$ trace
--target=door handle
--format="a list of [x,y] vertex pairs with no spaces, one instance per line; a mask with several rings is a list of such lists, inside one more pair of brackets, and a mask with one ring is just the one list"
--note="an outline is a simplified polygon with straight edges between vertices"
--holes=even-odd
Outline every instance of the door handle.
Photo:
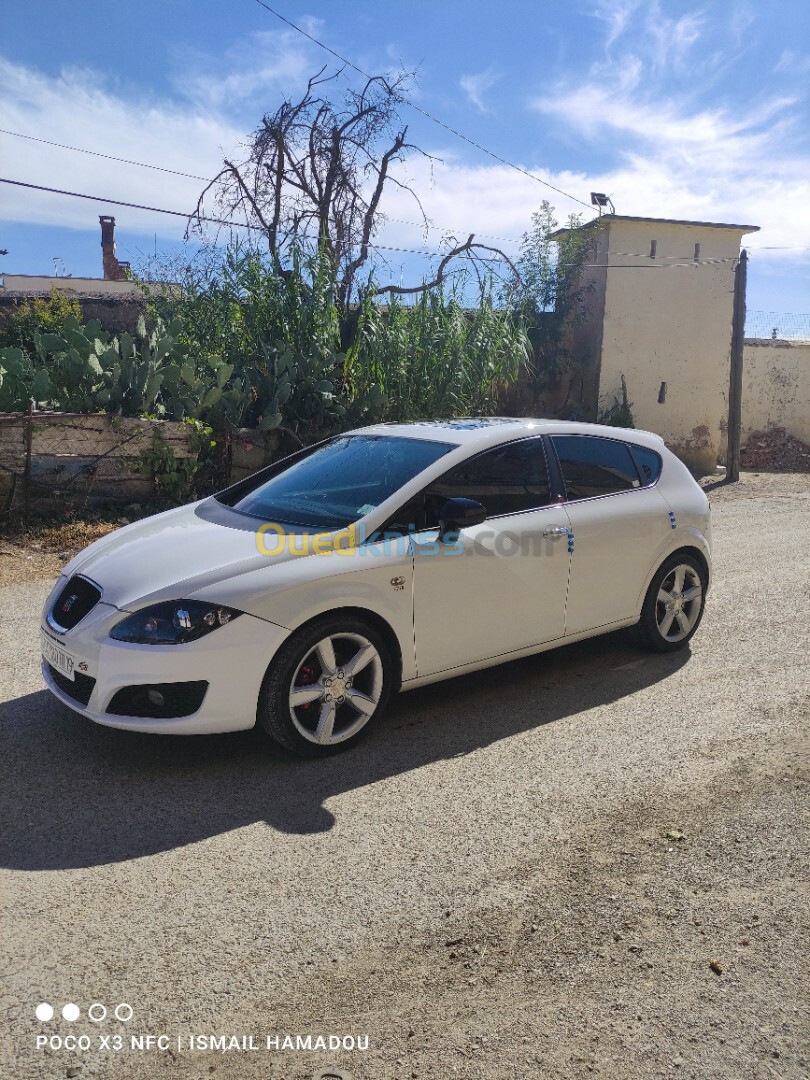
[[543,535],[547,536],[568,535],[569,529],[564,526],[551,526],[543,531]]

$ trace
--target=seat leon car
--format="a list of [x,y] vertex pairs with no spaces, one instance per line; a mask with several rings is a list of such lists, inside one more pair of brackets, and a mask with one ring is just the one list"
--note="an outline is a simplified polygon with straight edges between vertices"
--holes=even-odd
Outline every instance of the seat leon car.
[[642,645],[661,652],[685,648],[701,621],[710,575],[710,524],[707,498],[685,467],[655,434],[598,425],[533,419],[478,418],[372,426],[337,436],[288,456],[212,497],[133,523],[95,542],[69,562],[49,597],[41,620],[42,670],[47,686],[63,703],[99,724],[144,732],[197,734],[260,727],[289,750],[318,756],[350,746],[378,720],[392,694],[632,625]]

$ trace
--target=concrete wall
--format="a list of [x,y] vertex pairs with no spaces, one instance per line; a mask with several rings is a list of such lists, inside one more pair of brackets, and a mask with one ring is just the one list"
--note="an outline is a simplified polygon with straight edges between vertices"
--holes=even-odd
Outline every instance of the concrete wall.
[[[734,266],[745,230],[730,227],[642,220],[615,220],[602,218],[608,241],[599,389],[600,408],[609,407],[620,393],[621,375],[625,375],[635,426],[661,434],[671,448],[695,471],[712,472],[725,450]],[[659,402],[662,382],[666,383],[664,402]],[[650,258],[651,242],[655,241],[655,258]],[[695,244],[700,244],[699,259],[695,262]]]
[[753,431],[766,431],[773,427],[784,427],[788,433],[810,444],[810,342],[794,342],[766,339],[749,339],[745,342],[743,360],[742,445]]
[[0,279],[0,289],[32,296],[48,296],[53,288],[79,295],[92,295],[135,296],[142,297],[143,293],[140,287],[132,281],[108,280],[97,278],[50,277],[46,276],[1,274]]

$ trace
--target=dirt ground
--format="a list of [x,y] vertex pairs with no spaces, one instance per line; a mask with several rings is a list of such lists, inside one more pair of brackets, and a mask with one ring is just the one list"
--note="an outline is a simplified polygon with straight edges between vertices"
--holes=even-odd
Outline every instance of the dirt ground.
[[116,523],[109,521],[86,523],[81,521],[33,526],[27,532],[19,525],[13,530],[0,526],[0,587],[41,578],[56,578],[65,563],[76,553],[94,541],[117,527]]
[[[810,799],[810,477],[745,473],[736,486],[705,481],[714,511],[715,575],[704,623],[689,654],[650,658],[617,634],[400,696],[384,726],[361,750],[329,762],[300,763],[263,748],[254,732],[195,740],[161,740],[95,728],[52,702],[37,683],[35,649],[20,648],[0,687],[9,827],[2,858],[7,954],[0,1006],[15,1046],[3,1080],[310,1080],[329,1064],[356,1080],[604,1079],[807,1080],[810,1075]],[[366,1052],[170,1052],[124,1056],[33,1052],[35,1002],[71,1000],[83,1003],[131,997],[147,1031],[369,1034]],[[26,610],[31,632],[60,555],[0,540],[0,605]],[[0,622],[0,649],[8,656],[26,636]]]

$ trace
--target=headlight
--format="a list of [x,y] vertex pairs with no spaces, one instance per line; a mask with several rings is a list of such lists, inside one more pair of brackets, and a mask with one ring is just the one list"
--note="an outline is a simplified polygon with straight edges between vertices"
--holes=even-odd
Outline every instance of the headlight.
[[238,617],[242,612],[224,606],[189,600],[180,600],[161,603],[127,616],[113,627],[109,636],[120,641],[144,644],[178,644],[194,641]]

